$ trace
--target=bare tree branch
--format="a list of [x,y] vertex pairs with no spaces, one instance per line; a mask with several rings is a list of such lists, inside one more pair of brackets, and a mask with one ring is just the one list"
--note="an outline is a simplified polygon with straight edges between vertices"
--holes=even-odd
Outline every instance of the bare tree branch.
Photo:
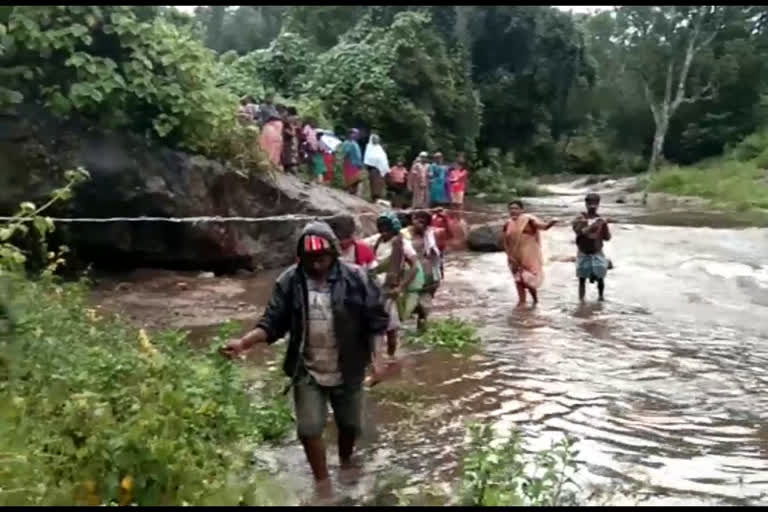
[[704,87],[696,94],[692,96],[684,97],[681,101],[681,103],[688,103],[686,104],[695,103],[701,101],[711,100],[715,98],[717,94],[717,90],[714,84],[711,82]]

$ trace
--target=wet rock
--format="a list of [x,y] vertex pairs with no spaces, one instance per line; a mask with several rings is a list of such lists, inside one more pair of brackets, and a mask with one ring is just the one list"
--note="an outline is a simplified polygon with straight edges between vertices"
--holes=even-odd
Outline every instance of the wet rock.
[[180,290],[184,291],[188,290],[189,287],[187,283],[185,282],[180,282],[176,284],[176,287]]
[[618,198],[617,197],[616,202],[618,204],[624,204],[628,201],[627,200],[625,196],[622,196]]
[[467,240],[467,246],[470,250],[480,252],[497,252],[503,250],[502,240],[501,236],[503,223],[492,223],[477,226],[470,228]]
[[[375,232],[375,216],[380,207],[333,188],[305,183],[295,176],[265,170],[248,173],[206,158],[150,144],[142,137],[128,133],[102,132],[81,121],[58,121],[37,107],[20,106],[17,114],[0,116],[0,215],[13,213],[21,201],[45,202],[51,191],[64,184],[64,171],[82,166],[89,171],[92,179],[78,187],[72,200],[60,204],[51,212],[51,216],[104,217],[189,217],[208,216],[269,217],[290,214],[317,217],[351,214],[358,220],[361,236]],[[280,267],[293,262],[297,238],[307,220],[289,218],[265,221],[177,223],[163,222],[130,222],[67,224],[56,231],[84,263],[92,262],[99,266],[186,268],[212,268],[230,272],[240,268],[254,268],[258,263],[265,268]]]
[[253,275],[253,271],[252,271],[245,269],[241,269],[237,270],[236,275],[240,277],[250,277]]
[[115,291],[122,292],[127,291],[131,288],[129,283],[121,282],[116,285],[115,290]]
[[203,272],[198,275],[198,279],[211,279],[215,278],[215,273],[213,272]]

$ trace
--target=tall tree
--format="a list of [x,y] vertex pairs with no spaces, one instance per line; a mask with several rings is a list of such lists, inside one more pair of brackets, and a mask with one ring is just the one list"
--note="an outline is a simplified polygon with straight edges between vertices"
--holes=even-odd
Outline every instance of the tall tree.
[[647,168],[649,173],[656,169],[663,154],[664,144],[671,120],[681,105],[713,99],[717,86],[714,80],[714,59],[709,47],[734,12],[731,8],[720,6],[624,6],[617,9],[617,37],[621,58],[627,69],[639,78],[647,104],[651,111],[655,128],[651,152]]

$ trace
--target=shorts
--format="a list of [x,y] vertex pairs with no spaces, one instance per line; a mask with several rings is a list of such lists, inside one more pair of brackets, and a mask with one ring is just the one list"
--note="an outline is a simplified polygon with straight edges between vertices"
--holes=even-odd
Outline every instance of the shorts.
[[321,437],[326,426],[329,401],[333,411],[335,422],[339,431],[353,432],[355,437],[359,437],[362,431],[363,399],[363,390],[362,383],[354,386],[343,385],[331,387],[319,386],[311,375],[307,374],[297,379],[293,391],[295,413],[297,424],[297,434],[299,438],[314,438]]
[[604,279],[607,273],[609,266],[608,261],[602,252],[591,254],[586,254],[579,251],[576,264],[576,274],[579,279],[588,279],[591,281],[602,279]]

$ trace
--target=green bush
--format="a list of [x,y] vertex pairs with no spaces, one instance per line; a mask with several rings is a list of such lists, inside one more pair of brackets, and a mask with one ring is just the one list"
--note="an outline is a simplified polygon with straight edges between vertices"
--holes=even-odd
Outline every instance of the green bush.
[[733,148],[726,151],[729,156],[739,161],[743,162],[751,160],[757,157],[768,148],[768,130],[764,129],[748,136],[734,146]]
[[5,321],[0,338],[0,505],[138,504],[142,505],[273,504],[266,482],[249,474],[249,446],[280,438],[290,428],[291,412],[279,388],[279,370],[275,370],[255,398],[248,393],[239,369],[216,353],[217,346],[232,334],[235,326],[225,325],[209,351],[193,350],[182,332],[170,331],[149,335],[114,318],[105,318],[87,304],[85,282],[59,284],[52,273],[64,260],[58,255],[49,252],[50,266],[34,280],[24,274],[25,256],[9,241],[13,235],[29,235],[28,223],[43,240],[54,226],[40,214],[55,201],[66,198],[74,183],[87,176],[82,172],[69,174],[69,184],[42,207],[26,203],[12,220],[0,225],[0,305]]
[[567,437],[549,449],[536,453],[531,459],[525,452],[520,433],[515,431],[505,440],[497,439],[492,426],[475,423],[468,426],[469,437],[467,452],[464,456],[462,466],[462,504],[469,506],[563,506],[576,504],[575,484],[572,479],[576,466],[575,458],[578,454],[573,448],[573,440]]
[[461,351],[478,344],[480,340],[476,333],[474,326],[456,318],[450,317],[443,319],[434,319],[429,321],[427,328],[423,333],[412,339],[414,343],[440,348],[455,352]]
[[[242,148],[242,139],[254,140],[236,121],[237,98],[230,90],[218,87],[222,65],[208,49],[184,28],[176,26],[164,16],[139,18],[132,6],[15,6],[11,12],[4,44],[4,71],[15,70],[6,86],[27,101],[41,102],[61,116],[77,114],[111,127],[128,129],[160,140],[170,145],[224,159],[234,158]],[[240,162],[260,163],[258,158],[249,158]]]
[[[254,404],[236,367],[213,352],[202,353],[191,348],[181,332],[162,332],[150,338],[145,332],[101,316],[86,303],[84,283],[57,285],[51,282],[19,280],[12,284],[16,322],[13,337],[3,337],[0,348],[3,373],[0,388],[3,415],[0,450],[14,464],[0,471],[0,501],[7,505],[129,503],[144,505],[205,504],[215,497],[217,504],[255,503],[257,490],[248,477],[248,445],[278,438],[288,430],[292,415],[275,388],[263,393]],[[9,495],[6,489],[22,489]]]

